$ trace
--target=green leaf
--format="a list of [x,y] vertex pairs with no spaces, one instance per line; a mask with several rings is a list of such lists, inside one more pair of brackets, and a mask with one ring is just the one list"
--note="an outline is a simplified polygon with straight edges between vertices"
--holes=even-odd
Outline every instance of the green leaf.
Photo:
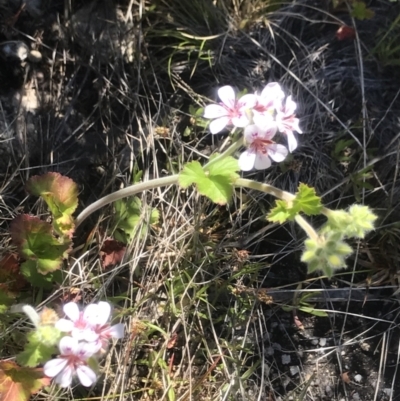
[[282,224],[287,221],[292,220],[293,220],[296,215],[296,213],[293,209],[289,207],[286,201],[280,200],[276,200],[276,207],[272,209],[271,210],[267,217],[268,220],[272,222],[277,222],[281,224]]
[[20,268],[22,274],[26,279],[29,283],[30,282],[33,286],[45,289],[53,289],[53,283],[55,282],[62,283],[61,276],[61,272],[60,270],[48,273],[49,274],[44,275],[38,272],[37,265],[37,260],[29,260],[22,263]]
[[233,192],[233,184],[238,175],[239,168],[237,160],[230,156],[214,162],[215,158],[220,155],[216,154],[210,160],[210,165],[204,170],[198,161],[194,161],[186,164],[179,177],[179,183],[181,187],[186,188],[193,184],[195,184],[199,193],[202,195],[206,196],[215,203],[223,205],[227,203],[231,197]]
[[73,231],[74,225],[73,217],[71,217],[78,204],[78,188],[76,184],[73,180],[58,173],[50,172],[43,175],[31,177],[27,184],[27,191],[33,195],[42,197],[44,199],[52,214],[54,219],[54,228],[61,234],[69,234]]
[[301,183],[299,186],[298,191],[294,200],[293,201],[293,208],[298,212],[302,212],[308,215],[315,215],[320,213],[322,208],[321,199],[316,194],[315,189],[306,185]]
[[323,317],[327,317],[328,316],[327,312],[321,310],[315,309],[312,307],[304,306],[300,306],[298,309],[298,310],[311,314],[315,316]]
[[310,215],[319,214],[322,208],[322,205],[320,199],[316,194],[314,188],[313,188],[301,183],[294,199],[290,202],[281,200],[276,200],[276,207],[271,210],[267,217],[269,221],[282,223],[293,220],[300,212]]
[[359,20],[361,20],[370,19],[374,17],[375,13],[373,10],[369,9],[363,1],[359,1],[357,2],[353,2],[351,16]]
[[44,363],[51,359],[52,354],[58,353],[55,346],[47,346],[41,343],[37,344],[32,343],[28,343],[25,347],[24,351],[18,354],[16,359],[19,364],[26,367],[35,367],[42,363]]
[[8,307],[12,305],[15,301],[16,296],[13,294],[7,291],[1,286],[0,287],[0,314],[1,314],[5,313],[8,309]]
[[[137,196],[117,201],[114,205],[115,210],[114,219],[115,225],[117,230],[114,235],[116,240],[126,243],[137,234],[142,238],[143,238],[147,235],[148,225],[153,225],[159,222],[159,211],[155,208],[151,208],[147,205],[143,206],[141,201]],[[143,219],[148,215],[148,223]]]
[[23,351],[17,355],[17,362],[23,366],[30,367],[35,367],[42,363],[44,363],[51,359],[52,354],[57,353],[57,345],[63,334],[52,324],[43,324],[40,322],[37,328],[27,334],[27,339],[28,341],[25,346]]
[[11,236],[14,243],[17,246],[20,256],[26,259],[36,261],[36,266],[38,271],[43,274],[59,269],[63,260],[67,255],[70,245],[69,241],[62,243],[52,234],[52,227],[49,223],[42,221],[37,217],[23,214],[16,217],[11,225]]

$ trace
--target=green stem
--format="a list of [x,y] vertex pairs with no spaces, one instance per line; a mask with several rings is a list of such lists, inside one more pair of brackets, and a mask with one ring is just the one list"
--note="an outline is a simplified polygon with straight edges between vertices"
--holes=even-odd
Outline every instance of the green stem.
[[268,184],[262,183],[252,180],[241,178],[235,180],[234,186],[243,187],[251,189],[270,194],[277,198],[287,201],[291,201],[295,199],[295,195],[280,189]]
[[[243,187],[255,190],[269,194],[275,197],[289,202],[295,199],[295,195],[280,189],[268,184],[262,183],[247,179],[240,178],[235,181],[235,187]],[[318,235],[314,229],[303,217],[298,215],[294,218],[299,225],[306,233],[310,237],[308,238],[317,239]]]
[[94,212],[107,205],[123,198],[131,196],[141,192],[155,188],[179,183],[178,182],[178,175],[172,175],[143,182],[136,184],[130,186],[114,192],[108,195],[107,195],[86,207],[78,216],[75,221],[76,228],[87,218]]
[[[81,212],[75,221],[76,228],[88,217],[94,212],[107,205],[123,198],[128,197],[141,192],[155,188],[179,183],[178,182],[178,174],[166,177],[160,178],[140,183],[132,185],[105,196],[90,205]],[[232,154],[243,145],[243,138],[240,139],[231,144],[224,152],[205,164],[203,168],[208,168],[218,161]]]
[[204,169],[209,167],[215,163],[231,155],[237,150],[241,147],[243,146],[244,142],[243,136],[236,141],[231,144],[225,151],[206,163],[203,167]]

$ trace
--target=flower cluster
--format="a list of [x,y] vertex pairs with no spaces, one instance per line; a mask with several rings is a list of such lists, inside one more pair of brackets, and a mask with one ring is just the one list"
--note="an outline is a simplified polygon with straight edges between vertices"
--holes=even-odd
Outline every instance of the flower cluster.
[[76,375],[83,386],[90,386],[97,380],[97,375],[92,365],[96,365],[95,357],[104,353],[111,338],[120,339],[124,337],[124,328],[123,324],[117,324],[112,326],[108,323],[111,312],[111,307],[109,303],[103,302],[88,305],[83,311],[80,311],[76,303],[71,302],[64,305],[64,312],[68,319],[62,318],[55,323],[55,328],[68,334],[60,339],[59,345],[60,355],[56,358],[49,361],[44,365],[44,372],[46,376],[54,378],[54,381],[62,387],[67,387],[71,385],[72,378]]
[[[268,168],[271,164],[271,159],[277,162],[283,161],[289,152],[295,151],[297,142],[294,132],[302,133],[299,124],[299,119],[295,117],[296,104],[289,95],[286,99],[283,91],[278,83],[269,83],[260,93],[248,94],[238,98],[231,86],[220,87],[218,93],[221,103],[205,106],[204,117],[212,120],[209,127],[212,134],[217,134],[228,126],[244,128],[244,137],[247,150],[240,155],[239,164],[241,170],[248,171],[253,168],[260,169]],[[285,146],[276,143],[272,140],[278,131],[287,138],[288,150]]]

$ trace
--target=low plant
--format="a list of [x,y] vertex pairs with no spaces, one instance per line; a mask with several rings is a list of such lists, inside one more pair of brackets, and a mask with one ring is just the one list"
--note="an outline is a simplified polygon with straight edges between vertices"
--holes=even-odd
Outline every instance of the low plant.
[[[137,183],[108,195],[87,207],[74,220],[72,216],[78,204],[78,187],[72,180],[57,173],[50,173],[30,178],[27,187],[28,191],[44,200],[52,216],[51,223],[38,217],[24,214],[16,217],[11,226],[11,236],[22,260],[21,264],[15,259],[8,275],[3,273],[1,288],[3,292],[1,299],[3,310],[18,300],[18,288],[12,287],[16,272],[34,286],[51,290],[54,282],[62,284],[64,267],[72,248],[72,241],[76,228],[95,211],[111,203],[115,205],[114,231],[120,242],[129,242],[134,237],[143,238],[147,231],[139,226],[140,221],[146,221],[148,226],[158,221],[159,215],[157,210],[141,202],[135,195],[146,190],[173,184],[178,185],[184,190],[197,192],[219,205],[226,205],[233,196],[235,188],[247,188],[265,193],[278,198],[275,206],[265,217],[268,221],[282,224],[289,221],[296,222],[305,232],[307,237],[301,259],[308,267],[308,273],[320,272],[330,278],[339,269],[346,268],[346,258],[354,251],[346,241],[350,238],[363,238],[373,227],[377,216],[365,205],[353,205],[347,210],[332,210],[323,206],[314,189],[302,183],[295,194],[284,191],[271,185],[240,177],[239,171],[261,170],[269,168],[273,162],[281,162],[297,148],[298,140],[296,135],[302,133],[296,111],[296,104],[291,96],[286,96],[279,83],[270,83],[259,93],[238,95],[230,85],[218,89],[219,103],[206,106],[202,115],[204,119],[210,120],[209,129],[212,134],[218,134],[227,127],[232,128],[230,136],[231,144],[224,152],[212,154],[205,166],[196,160],[189,161],[179,174]],[[38,314],[33,307],[26,305],[19,309],[27,313],[36,328],[28,334],[24,351],[17,357],[17,362],[36,376],[39,365],[44,365],[43,372],[47,378],[51,378],[62,387],[69,387],[75,374],[83,386],[94,385],[98,375],[98,361],[106,350],[110,338],[121,339],[124,334],[123,324],[109,325],[111,306],[107,301],[89,305],[81,312],[76,303],[65,303],[63,310],[68,319],[60,318],[54,310],[45,308]],[[104,260],[111,264],[120,261],[123,255],[123,246],[117,245],[115,239],[110,239]],[[326,218],[325,224],[316,230],[303,216],[313,216],[322,213]],[[298,305],[309,310],[313,308],[304,297]],[[37,391],[37,381],[33,382],[32,391]],[[240,148],[246,148],[237,158],[236,155]],[[12,375],[8,375],[8,383],[13,383]],[[107,258],[112,253],[112,263]]]

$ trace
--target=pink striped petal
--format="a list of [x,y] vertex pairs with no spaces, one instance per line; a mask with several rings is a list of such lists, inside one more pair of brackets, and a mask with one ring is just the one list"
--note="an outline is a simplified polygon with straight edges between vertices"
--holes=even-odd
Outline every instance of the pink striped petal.
[[222,118],[218,118],[210,122],[209,128],[211,133],[214,134],[216,134],[223,130],[229,123],[230,121],[229,117],[220,117]]
[[57,358],[49,361],[44,364],[43,370],[44,374],[49,377],[54,377],[58,375],[67,365],[68,364],[68,360],[64,358]]
[[227,109],[220,105],[216,104],[211,104],[213,105],[207,105],[204,110],[204,118],[212,119],[221,117],[229,115]]
[[232,110],[235,106],[236,102],[236,97],[234,89],[230,86],[229,85],[221,87],[218,91],[218,95],[224,105],[225,105]]
[[90,387],[96,380],[97,378],[96,374],[92,369],[87,366],[83,365],[80,365],[76,370],[77,375],[79,380],[82,385],[86,387]]

